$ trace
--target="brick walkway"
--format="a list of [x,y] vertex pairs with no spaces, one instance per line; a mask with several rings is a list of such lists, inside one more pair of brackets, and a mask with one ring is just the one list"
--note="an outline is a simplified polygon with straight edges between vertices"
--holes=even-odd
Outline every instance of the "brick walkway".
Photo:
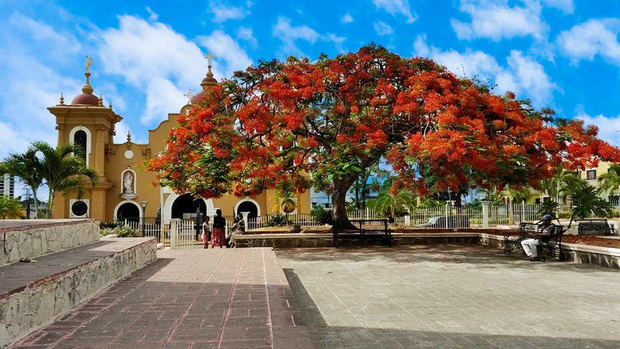
[[81,307],[19,343],[19,348],[252,348],[314,348],[308,331],[294,321],[300,316],[290,306],[292,302],[286,279],[276,260],[274,252],[269,249],[254,248],[250,249],[218,249],[214,250],[192,249],[159,252],[157,261],[87,302]]
[[303,314],[301,321],[310,329],[316,344],[322,348],[586,348],[620,348],[620,272],[583,265],[561,262],[531,263],[518,256],[505,256],[499,251],[471,246],[434,247],[420,245],[396,247],[392,249],[379,247],[350,249],[294,249],[277,251],[278,259],[284,269]]

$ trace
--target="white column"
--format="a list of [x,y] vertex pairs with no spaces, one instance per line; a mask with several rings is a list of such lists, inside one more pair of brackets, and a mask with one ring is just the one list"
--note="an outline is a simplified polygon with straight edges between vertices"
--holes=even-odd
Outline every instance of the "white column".
[[485,228],[489,228],[489,201],[482,201],[482,227]]

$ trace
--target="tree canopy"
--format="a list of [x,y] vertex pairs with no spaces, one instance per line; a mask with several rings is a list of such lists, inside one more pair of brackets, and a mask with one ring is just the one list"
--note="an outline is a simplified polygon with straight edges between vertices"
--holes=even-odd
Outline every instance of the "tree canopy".
[[181,192],[191,192],[206,198],[218,197],[230,191],[239,196],[254,195],[265,189],[291,187],[300,192],[314,186],[319,190],[331,190],[337,219],[346,218],[345,201],[346,192],[365,169],[384,161],[394,172],[393,192],[404,188],[421,195],[450,188],[454,192],[466,187],[537,186],[542,179],[551,177],[559,166],[569,169],[589,167],[599,159],[620,161],[620,150],[596,138],[596,127],[585,128],[581,121],[567,121],[555,118],[551,110],[538,111],[511,93],[502,96],[492,93],[489,87],[470,79],[460,78],[429,59],[400,57],[381,47],[370,45],[361,48],[358,52],[342,54],[332,58],[322,56],[314,63],[305,58],[290,57],[285,61],[265,61],[236,73],[208,91],[201,102],[186,115],[179,116],[179,127],[171,131],[167,149],[149,163],[149,169],[157,172],[161,183]]

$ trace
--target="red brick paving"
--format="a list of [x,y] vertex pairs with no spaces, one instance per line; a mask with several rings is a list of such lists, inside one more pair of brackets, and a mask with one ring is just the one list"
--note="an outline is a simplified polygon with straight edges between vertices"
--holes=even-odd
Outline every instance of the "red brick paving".
[[19,343],[17,348],[274,348],[291,349],[300,348],[315,348],[306,327],[297,325],[300,321],[299,311],[293,308],[295,301],[273,251],[265,248],[244,249],[196,249],[159,251],[157,261],[107,290],[45,328],[34,333]]

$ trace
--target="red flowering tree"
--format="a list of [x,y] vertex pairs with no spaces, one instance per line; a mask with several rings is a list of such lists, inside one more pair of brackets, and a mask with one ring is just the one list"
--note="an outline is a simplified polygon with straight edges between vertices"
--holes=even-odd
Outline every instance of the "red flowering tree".
[[570,169],[589,167],[599,159],[620,161],[620,150],[596,138],[596,127],[583,128],[583,122],[556,120],[550,111],[537,112],[510,93],[500,96],[491,93],[488,88],[468,79],[459,78],[431,60],[420,58],[403,58],[375,45],[361,48],[358,52],[339,55],[332,59],[322,56],[316,62],[290,57],[284,62],[273,60],[234,74],[233,78],[213,87],[188,115],[179,117],[180,126],[171,132],[167,150],[150,162],[149,169],[157,172],[162,183],[182,192],[192,192],[209,199],[231,191],[238,196],[254,195],[267,188],[303,191],[313,186],[320,190],[332,190],[336,219],[346,219],[345,195],[362,171],[384,161],[392,167],[395,177],[393,189],[409,188],[421,195],[450,188],[455,192],[464,186],[486,188],[509,185],[513,188],[528,185],[536,187],[542,179],[551,177],[558,166]]

